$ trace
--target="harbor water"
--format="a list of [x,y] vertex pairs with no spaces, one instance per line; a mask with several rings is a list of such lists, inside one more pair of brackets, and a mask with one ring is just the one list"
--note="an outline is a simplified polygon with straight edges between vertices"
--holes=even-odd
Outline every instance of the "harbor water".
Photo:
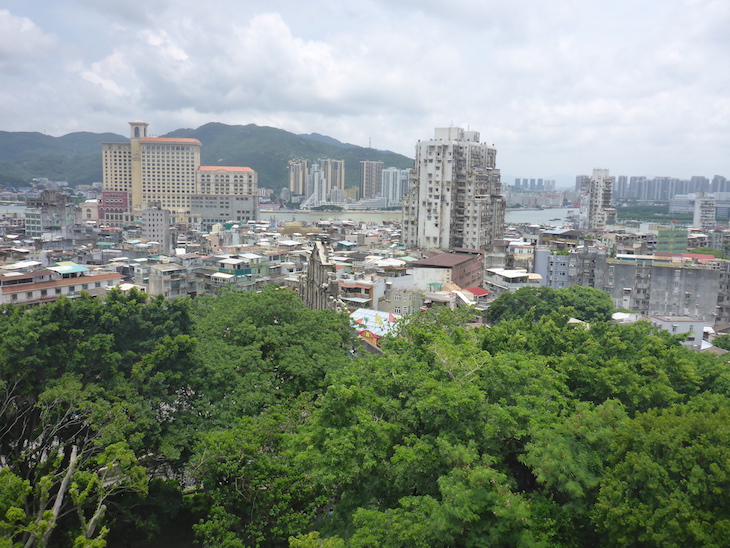
[[[401,211],[356,211],[322,212],[282,211],[261,211],[261,220],[272,220],[278,223],[289,222],[305,222],[309,225],[321,220],[351,220],[358,223],[383,224],[383,222],[400,221],[402,217]],[[528,209],[511,209],[506,211],[505,218],[506,224],[536,224],[559,227],[564,225],[569,212],[578,213],[576,208],[557,208],[540,210]]]

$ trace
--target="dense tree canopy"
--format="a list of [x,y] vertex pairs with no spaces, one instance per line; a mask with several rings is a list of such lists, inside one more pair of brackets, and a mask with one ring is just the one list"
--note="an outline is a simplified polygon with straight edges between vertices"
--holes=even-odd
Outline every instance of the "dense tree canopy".
[[[103,301],[84,296],[29,310],[0,308],[0,546],[115,546],[117,538],[162,540],[178,530],[206,546],[382,547],[413,546],[721,546],[730,534],[730,511],[725,494],[730,486],[730,375],[725,359],[686,350],[674,337],[646,323],[622,327],[601,321],[610,310],[602,296],[578,288],[571,292],[526,292],[507,303],[494,327],[465,327],[469,314],[442,309],[404,319],[397,336],[384,341],[380,356],[354,352],[348,316],[307,310],[295,293],[272,287],[260,293],[230,292],[214,298],[168,301],[112,291]],[[589,326],[568,322],[577,310],[592,320]]]
[[499,297],[489,306],[488,317],[490,322],[494,324],[504,320],[513,319],[524,317],[530,310],[534,314],[535,320],[562,307],[570,307],[572,316],[585,322],[607,321],[611,319],[611,315],[614,309],[610,296],[594,288],[579,286],[571,286],[567,288],[553,290],[545,287],[534,288],[528,287],[521,288],[515,292],[506,292]]

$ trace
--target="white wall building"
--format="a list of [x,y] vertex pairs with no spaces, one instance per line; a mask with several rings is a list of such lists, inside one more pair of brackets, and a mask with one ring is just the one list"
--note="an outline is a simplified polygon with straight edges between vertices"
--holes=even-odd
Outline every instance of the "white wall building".
[[701,193],[698,193],[694,202],[693,227],[703,230],[716,226],[716,200],[714,196],[707,196]]
[[140,214],[142,231],[142,237],[148,241],[153,241],[158,242],[161,251],[166,254],[172,253],[172,228],[170,224],[170,216],[169,211],[156,207],[142,209]]
[[407,169],[401,169],[394,167],[390,167],[383,170],[382,175],[382,187],[381,194],[386,200],[386,207],[396,207],[402,204],[403,197],[407,191],[411,170]]

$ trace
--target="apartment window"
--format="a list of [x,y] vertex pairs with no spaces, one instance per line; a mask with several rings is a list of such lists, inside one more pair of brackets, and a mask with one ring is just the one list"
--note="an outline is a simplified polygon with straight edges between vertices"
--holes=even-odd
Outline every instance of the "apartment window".
[[56,288],[55,290],[55,294],[58,295],[62,294],[61,293],[61,288]]
[[46,289],[42,289],[40,292],[40,293],[42,297],[47,295],[47,291]]
[[12,294],[11,296],[11,300],[14,301],[16,301],[18,297],[18,295],[16,294]]
[[26,295],[27,298],[30,299],[33,297],[33,293],[31,292],[27,292]]
[[401,312],[401,308],[399,307],[394,307],[394,313],[396,314],[400,314]]

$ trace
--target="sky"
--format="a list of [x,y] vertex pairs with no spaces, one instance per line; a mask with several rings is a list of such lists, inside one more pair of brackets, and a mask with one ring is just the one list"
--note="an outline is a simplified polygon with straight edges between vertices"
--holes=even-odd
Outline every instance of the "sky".
[[605,167],[614,175],[730,177],[730,2],[723,0],[369,0],[350,1],[156,0],[143,3],[119,0],[74,0],[56,1],[1,0],[0,5],[0,131],[39,131],[56,136],[78,131],[129,133],[127,121],[148,121],[150,134],[161,135],[179,128],[195,128],[209,122],[268,125],[297,133],[321,133],[352,144],[397,152],[413,157],[415,142],[432,138],[435,127],[457,126],[481,132],[481,141],[497,146],[497,165],[506,177],[571,177]]

